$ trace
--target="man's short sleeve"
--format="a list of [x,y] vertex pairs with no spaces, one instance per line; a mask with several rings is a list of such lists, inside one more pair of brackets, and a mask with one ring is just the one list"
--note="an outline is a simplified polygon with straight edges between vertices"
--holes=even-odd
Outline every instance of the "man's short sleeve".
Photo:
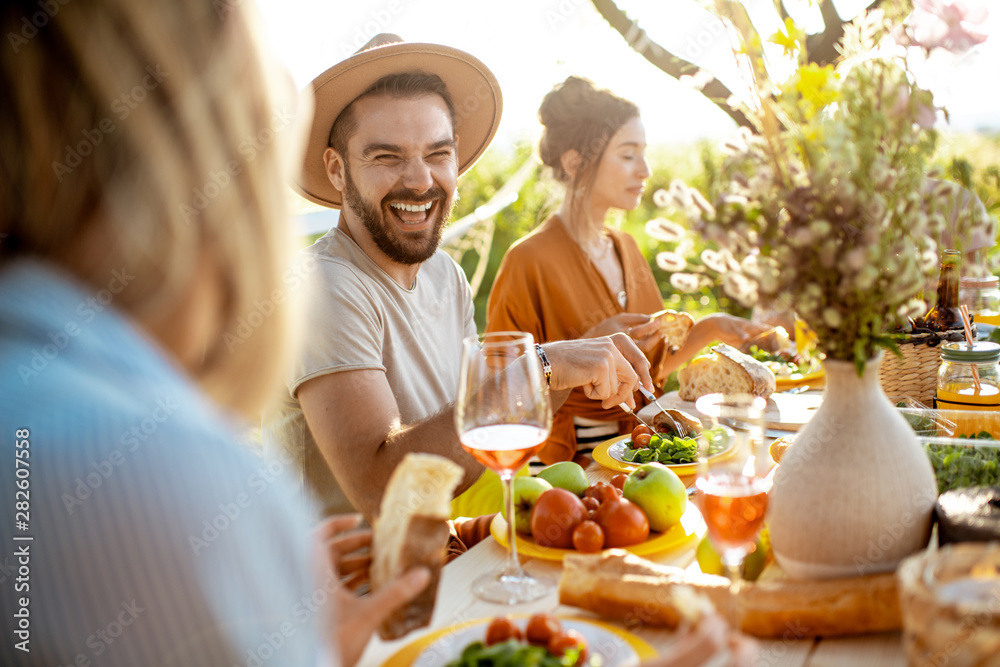
[[316,271],[311,272],[307,284],[308,293],[305,301],[308,305],[298,353],[295,358],[288,381],[289,392],[294,397],[299,386],[308,380],[329,373],[356,370],[386,370],[383,362],[384,318],[366,278],[347,263],[338,259],[318,258]]

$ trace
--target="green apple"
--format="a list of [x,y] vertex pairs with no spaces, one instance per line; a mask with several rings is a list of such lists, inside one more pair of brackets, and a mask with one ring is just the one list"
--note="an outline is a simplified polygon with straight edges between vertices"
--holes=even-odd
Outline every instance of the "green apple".
[[562,461],[551,465],[540,471],[536,476],[549,482],[553,487],[565,489],[581,497],[590,484],[582,467],[574,461]]
[[[545,480],[530,476],[519,476],[514,479],[513,485],[514,501],[515,529],[523,533],[531,534],[531,513],[536,501],[544,492],[553,488],[551,484]],[[505,506],[503,510],[504,518],[508,520]]]
[[[746,556],[742,570],[743,579],[750,581],[755,581],[763,571],[767,563],[769,554],[769,541],[763,532],[755,545],[755,550]],[[696,551],[696,559],[702,571],[707,574],[726,575],[720,556],[712,544],[707,534],[699,544]]]
[[659,463],[648,463],[639,467],[630,474],[624,484],[623,491],[624,497],[639,506],[647,516],[651,530],[662,532],[677,524],[687,507],[687,490],[683,483],[673,471]]

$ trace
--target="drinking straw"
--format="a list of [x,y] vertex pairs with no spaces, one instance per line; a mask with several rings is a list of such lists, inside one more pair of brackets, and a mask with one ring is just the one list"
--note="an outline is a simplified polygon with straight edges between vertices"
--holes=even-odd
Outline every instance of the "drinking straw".
[[[960,307],[960,312],[966,337],[967,342],[970,347],[974,347],[974,343],[971,330],[971,322],[967,305],[963,303]],[[981,389],[981,384],[978,371],[978,366],[973,362],[972,367],[975,389],[975,395],[979,396]]]

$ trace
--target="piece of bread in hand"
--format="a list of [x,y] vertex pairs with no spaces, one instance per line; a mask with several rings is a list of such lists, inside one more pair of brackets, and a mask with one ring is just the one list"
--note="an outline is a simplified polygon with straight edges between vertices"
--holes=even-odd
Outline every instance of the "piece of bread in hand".
[[[898,630],[902,628],[896,574],[890,573],[813,581],[801,581],[779,578],[742,583],[738,600],[742,631],[755,637],[786,640],[820,636],[831,637]],[[559,587],[560,603],[582,608],[606,617],[623,621],[626,627],[649,626],[675,628],[684,620],[693,620],[691,590],[710,600],[720,615],[732,617],[729,579],[724,577],[688,571],[651,562],[622,550],[615,549],[592,555],[574,554],[565,556]]]
[[771,353],[777,353],[793,347],[788,333],[783,326],[778,326],[749,338],[740,346],[739,350],[744,353],[749,353],[752,347],[756,347],[761,350]]
[[414,567],[423,566],[431,571],[431,580],[427,587],[415,600],[393,612],[379,627],[380,638],[387,640],[402,637],[410,631],[429,624],[433,613],[440,572],[445,563],[450,533],[449,518],[452,493],[463,477],[462,468],[447,458],[429,454],[407,454],[394,470],[382,499],[379,516],[374,522],[371,575],[372,589],[376,591]]
[[679,396],[682,400],[693,401],[704,395],[713,393],[742,394],[749,394],[766,398],[774,392],[776,386],[774,374],[763,364],[725,344],[720,344],[712,347],[712,354],[695,358],[685,367],[678,372]]
[[686,341],[690,332],[694,325],[694,320],[692,316],[686,313],[679,313],[673,310],[668,310],[659,317],[661,325],[661,333],[665,342],[666,348],[670,353],[674,353],[682,347]]

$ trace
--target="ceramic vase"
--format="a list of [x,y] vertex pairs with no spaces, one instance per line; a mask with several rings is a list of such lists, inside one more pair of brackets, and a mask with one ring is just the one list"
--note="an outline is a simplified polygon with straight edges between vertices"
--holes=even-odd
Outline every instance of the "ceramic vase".
[[868,361],[860,378],[853,362],[830,360],[825,361],[826,387],[822,404],[785,453],[776,472],[770,497],[768,521],[773,551],[781,568],[791,577],[799,579],[818,579],[861,575],[894,570],[902,559],[924,547],[928,542],[937,486],[932,466],[911,428],[883,392],[879,379],[880,354]]

